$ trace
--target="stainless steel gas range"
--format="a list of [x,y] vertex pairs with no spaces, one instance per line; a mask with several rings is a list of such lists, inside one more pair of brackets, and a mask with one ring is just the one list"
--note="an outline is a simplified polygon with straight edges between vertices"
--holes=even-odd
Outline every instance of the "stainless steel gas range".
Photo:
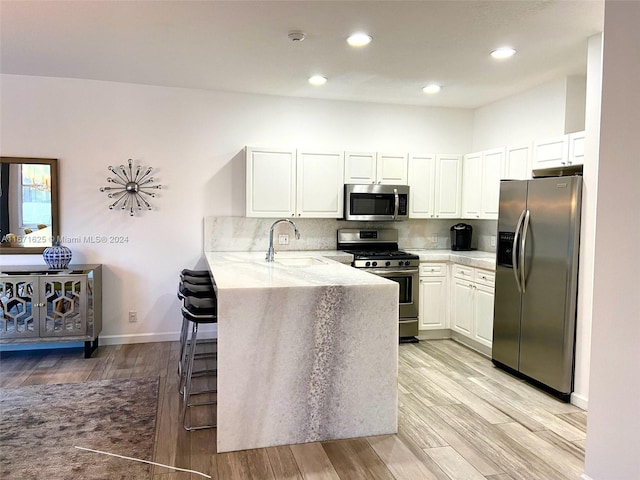
[[352,266],[399,283],[399,334],[401,342],[417,342],[418,327],[419,289],[419,256],[398,249],[398,232],[394,229],[339,229],[337,235],[337,248],[352,254],[354,258]]

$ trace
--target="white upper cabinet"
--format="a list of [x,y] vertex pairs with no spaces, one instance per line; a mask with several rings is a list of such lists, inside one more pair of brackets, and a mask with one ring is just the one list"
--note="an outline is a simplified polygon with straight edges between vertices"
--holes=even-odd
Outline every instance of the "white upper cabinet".
[[586,132],[582,131],[581,132],[571,133],[568,138],[569,144],[568,157],[568,161],[569,165],[584,165],[585,133]]
[[559,167],[567,164],[568,158],[568,138],[566,135],[534,141],[534,169],[541,168]]
[[274,218],[282,217],[339,218],[343,216],[343,185],[344,157],[342,152],[274,149],[246,147],[247,182],[246,187],[246,216]]
[[498,215],[500,181],[503,169],[505,153],[504,147],[465,155],[463,167],[462,210],[462,218],[497,219]]
[[506,146],[504,167],[502,179],[517,180],[525,180],[531,178],[531,145],[511,145],[513,146]]
[[505,148],[503,148],[488,150],[483,152],[482,175],[481,209],[480,214],[480,218],[487,219],[498,219],[500,183],[503,168],[505,153]]
[[296,216],[312,218],[338,218],[343,215],[344,183],[343,184],[344,156],[343,152],[319,152],[303,150],[297,150],[297,189]]
[[462,218],[480,218],[482,194],[482,151],[475,153],[464,155],[463,166],[462,191]]
[[459,218],[461,209],[462,156],[458,155],[410,154],[409,159],[409,170],[408,177],[410,188],[410,218]]
[[411,218],[434,218],[435,214],[435,182],[436,162],[434,154],[412,154],[409,156],[408,175],[410,190],[409,201],[409,212]]
[[274,149],[246,147],[246,217],[293,217],[295,212],[296,170],[296,149]]
[[369,184],[376,183],[376,154],[373,152],[345,152],[345,159],[344,182],[348,184]]
[[377,153],[376,159],[377,171],[376,179],[378,184],[403,185],[408,185],[408,161],[407,154],[399,154]]
[[345,152],[344,183],[351,184],[386,184],[407,185],[408,167],[407,154],[398,154],[366,152]]
[[585,132],[582,131],[551,138],[540,140],[534,142],[533,163],[533,169],[556,168],[571,165],[582,165],[584,162],[584,148]]
[[462,189],[462,176],[463,160],[462,155],[450,154],[437,154],[436,159],[435,196],[435,204],[436,218],[459,218],[461,213]]
[[566,135],[534,141],[533,154],[533,169],[539,169],[561,167],[567,164],[568,158],[568,147],[569,143]]

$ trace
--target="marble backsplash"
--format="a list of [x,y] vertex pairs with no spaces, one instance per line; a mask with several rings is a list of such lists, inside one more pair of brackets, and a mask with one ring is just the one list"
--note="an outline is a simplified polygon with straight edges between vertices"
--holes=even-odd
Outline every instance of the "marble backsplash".
[[[412,219],[400,222],[355,222],[332,219],[293,218],[300,233],[300,239],[295,239],[291,226],[287,224],[279,224],[274,231],[274,246],[276,251],[299,250],[336,250],[337,230],[341,228],[394,228],[398,230],[400,249],[450,249],[449,231],[451,226],[460,222],[469,223],[473,228],[472,246],[482,251],[495,252],[496,248],[494,244],[498,222],[494,220],[451,220]],[[204,251],[266,251],[268,246],[269,229],[276,219],[269,218],[224,217],[204,217]],[[289,245],[278,245],[278,234],[289,234]]]

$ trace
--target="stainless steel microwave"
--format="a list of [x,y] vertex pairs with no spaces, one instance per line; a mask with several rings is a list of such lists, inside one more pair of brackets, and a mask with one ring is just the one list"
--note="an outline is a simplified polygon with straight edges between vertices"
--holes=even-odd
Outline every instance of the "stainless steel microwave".
[[404,185],[356,184],[345,184],[344,215],[345,220],[362,221],[395,221],[406,220],[408,216],[409,194],[409,186]]

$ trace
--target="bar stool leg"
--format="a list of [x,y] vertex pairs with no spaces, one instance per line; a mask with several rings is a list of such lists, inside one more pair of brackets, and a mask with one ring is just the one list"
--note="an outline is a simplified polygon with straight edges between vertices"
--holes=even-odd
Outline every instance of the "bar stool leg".
[[180,337],[180,352],[178,370],[179,380],[179,390],[182,394],[182,386],[184,373],[184,368],[186,356],[186,348],[188,335],[189,323],[187,319],[183,318]]
[[191,392],[191,383],[193,372],[193,366],[195,358],[196,343],[198,328],[198,324],[195,322],[191,322],[193,323],[191,339],[191,344],[189,350],[187,372],[186,372],[184,389],[182,393],[183,397],[183,409],[182,414],[183,426],[185,430],[190,431],[211,428],[216,428],[216,424],[209,425],[193,426],[187,422],[187,412],[188,408],[194,406],[213,405],[217,403],[217,401],[212,401],[197,403],[190,403],[189,399]]

